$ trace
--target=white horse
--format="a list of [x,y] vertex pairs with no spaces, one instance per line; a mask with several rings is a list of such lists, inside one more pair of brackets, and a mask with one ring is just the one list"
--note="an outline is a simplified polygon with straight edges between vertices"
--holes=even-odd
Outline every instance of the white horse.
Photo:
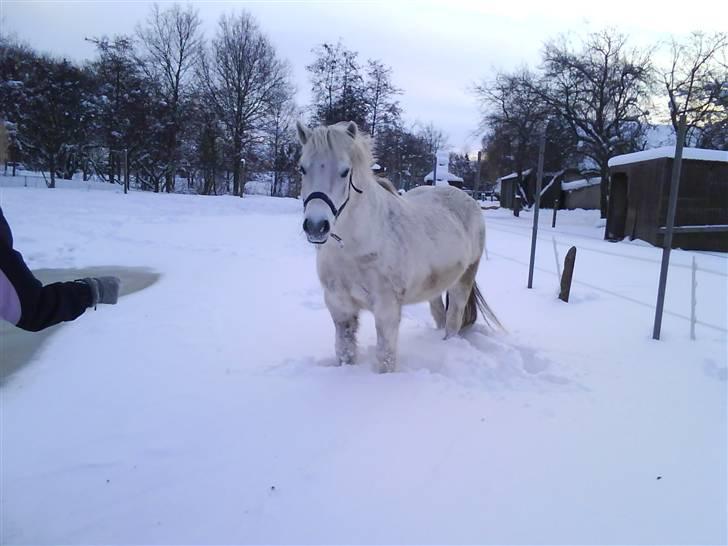
[[[486,320],[498,325],[498,321],[481,296],[475,280],[485,241],[485,225],[479,204],[461,190],[451,187],[417,187],[401,197],[387,180],[376,178],[371,170],[373,159],[369,137],[359,132],[354,122],[344,122],[311,130],[297,123],[298,136],[303,146],[299,164],[302,177],[302,196],[304,200],[304,229],[310,242],[318,245],[317,268],[325,299],[336,328],[336,353],[339,364],[353,364],[356,359],[356,336],[359,312],[364,309],[374,312],[376,328],[379,371],[395,371],[399,325],[402,305],[428,301],[437,329],[445,327],[445,339],[449,338],[476,321],[478,307]],[[442,293],[447,295],[447,307],[443,302]]]

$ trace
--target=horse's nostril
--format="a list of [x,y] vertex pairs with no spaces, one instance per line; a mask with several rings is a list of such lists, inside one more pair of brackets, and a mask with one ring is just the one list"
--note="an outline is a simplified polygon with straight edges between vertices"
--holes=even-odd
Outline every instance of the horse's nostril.
[[322,224],[321,229],[321,233],[328,233],[330,229],[330,225],[328,221],[326,219]]
[[303,224],[303,228],[304,232],[308,233],[309,231],[309,221],[308,219],[304,219]]

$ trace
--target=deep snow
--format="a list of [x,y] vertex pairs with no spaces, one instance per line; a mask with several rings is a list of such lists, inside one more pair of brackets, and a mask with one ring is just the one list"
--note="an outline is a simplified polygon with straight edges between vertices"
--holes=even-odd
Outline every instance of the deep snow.
[[[531,218],[527,211],[516,219],[503,210],[486,211],[489,259],[481,266],[478,282],[509,334],[490,334],[479,326],[462,338],[442,341],[425,304],[406,308],[402,324],[399,374],[373,374],[374,322],[366,315],[361,332],[362,362],[356,367],[333,368],[333,330],[314,271],[315,250],[302,238],[299,201],[258,197],[237,198],[20,188],[0,188],[0,203],[14,231],[16,244],[34,268],[104,265],[145,266],[163,274],[157,284],[62,327],[39,351],[35,360],[1,387],[0,542],[26,544],[161,543],[726,543],[726,426],[728,261],[725,254],[674,251],[669,279],[662,342],[650,339],[661,251],[640,242],[606,243],[595,212],[560,212],[557,230],[550,229],[550,214],[543,214],[534,290],[526,290]],[[562,259],[571,243],[579,248],[571,303],[558,302],[553,236]],[[697,341],[689,340],[691,258],[699,260]]]

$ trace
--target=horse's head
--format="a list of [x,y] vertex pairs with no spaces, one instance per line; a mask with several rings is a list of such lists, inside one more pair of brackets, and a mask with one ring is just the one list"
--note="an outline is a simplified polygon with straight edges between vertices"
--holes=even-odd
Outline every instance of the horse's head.
[[297,122],[298,137],[303,147],[299,165],[302,178],[302,196],[304,200],[304,215],[303,228],[310,243],[319,244],[325,243],[334,224],[350,198],[353,173],[361,159],[361,144],[357,145],[358,129],[354,122],[343,122],[328,126],[321,126],[311,130]]

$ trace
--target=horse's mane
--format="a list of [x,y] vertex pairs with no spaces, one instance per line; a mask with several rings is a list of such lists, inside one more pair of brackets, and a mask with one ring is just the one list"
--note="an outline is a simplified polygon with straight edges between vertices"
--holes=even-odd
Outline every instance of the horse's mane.
[[376,177],[376,181],[379,185],[390,193],[400,198],[400,196],[393,184],[386,178]]
[[[375,160],[372,150],[372,138],[366,133],[358,130],[354,139],[346,132],[350,122],[339,122],[329,126],[320,126],[313,129],[309,137],[310,144],[316,149],[330,148],[336,150],[345,146],[351,146],[347,151],[352,160],[352,166],[355,171],[372,174],[371,167]],[[388,192],[399,197],[399,193],[389,180],[374,176],[375,181]]]

